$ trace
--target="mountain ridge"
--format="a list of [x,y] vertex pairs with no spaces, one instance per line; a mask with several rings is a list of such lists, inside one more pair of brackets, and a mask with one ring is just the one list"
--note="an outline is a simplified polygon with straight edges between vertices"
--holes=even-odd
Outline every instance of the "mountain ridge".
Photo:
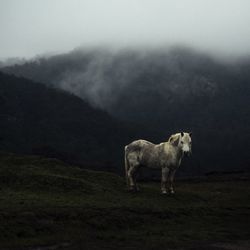
[[[112,116],[126,122],[135,124],[136,130],[145,131],[144,138],[159,142],[167,140],[170,134],[182,131],[193,131],[193,155],[183,170],[187,174],[217,171],[246,170],[250,163],[248,153],[250,149],[250,136],[249,132],[250,120],[250,85],[249,60],[244,60],[225,62],[217,60],[208,55],[184,48],[176,48],[172,50],[144,51],[129,50],[117,51],[94,50],[90,51],[76,50],[70,53],[46,58],[42,58],[37,61],[11,67],[3,68],[4,71],[14,74],[32,78],[76,94],[94,107],[98,107],[107,112]],[[156,131],[149,137],[145,129]]]

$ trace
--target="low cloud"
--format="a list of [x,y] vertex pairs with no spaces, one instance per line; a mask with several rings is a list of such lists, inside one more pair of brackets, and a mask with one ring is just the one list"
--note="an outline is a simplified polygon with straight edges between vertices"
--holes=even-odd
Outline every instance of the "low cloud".
[[242,56],[250,53],[250,31],[249,27],[250,19],[249,11],[250,5],[249,0],[213,0],[209,1],[203,0],[184,0],[180,1],[164,0],[109,0],[105,1],[93,0],[52,0],[37,1],[29,0],[5,0],[0,2],[0,25],[1,35],[0,58],[13,57],[31,57],[42,53],[67,51],[80,45],[84,47],[99,46],[104,46],[112,48],[141,47],[147,48],[152,47],[156,48],[182,44],[218,55],[231,56]]

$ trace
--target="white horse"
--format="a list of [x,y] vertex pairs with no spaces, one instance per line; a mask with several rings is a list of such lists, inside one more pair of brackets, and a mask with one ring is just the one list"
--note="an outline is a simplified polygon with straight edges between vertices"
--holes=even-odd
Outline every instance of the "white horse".
[[[135,175],[139,167],[145,167],[162,170],[161,189],[162,194],[167,194],[169,190],[172,195],[174,193],[173,182],[175,173],[177,169],[180,165],[184,154],[191,154],[191,133],[187,133],[181,132],[170,136],[169,141],[158,144],[154,144],[148,141],[144,140],[137,140],[131,143],[125,147],[125,170],[126,178],[128,186],[130,191],[137,191],[138,189],[136,182]],[[168,180],[170,183],[169,187],[167,190],[167,184]]]

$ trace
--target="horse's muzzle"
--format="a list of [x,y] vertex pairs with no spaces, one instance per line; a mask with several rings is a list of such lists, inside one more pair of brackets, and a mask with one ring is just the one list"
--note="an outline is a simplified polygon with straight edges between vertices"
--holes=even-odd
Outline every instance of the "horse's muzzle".
[[184,153],[184,157],[185,156],[189,157],[191,154],[191,152],[189,151],[185,151]]

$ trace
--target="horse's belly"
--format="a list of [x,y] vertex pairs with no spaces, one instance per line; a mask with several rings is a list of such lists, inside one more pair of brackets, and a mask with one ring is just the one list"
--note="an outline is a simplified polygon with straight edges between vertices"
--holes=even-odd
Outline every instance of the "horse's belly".
[[155,169],[161,169],[162,167],[162,166],[154,164],[148,164],[146,165],[142,165],[145,166],[146,168]]
[[146,158],[148,159],[143,159],[142,162],[141,166],[142,165],[144,167],[146,167],[152,169],[160,169],[162,168],[162,164],[159,160],[152,158]]

